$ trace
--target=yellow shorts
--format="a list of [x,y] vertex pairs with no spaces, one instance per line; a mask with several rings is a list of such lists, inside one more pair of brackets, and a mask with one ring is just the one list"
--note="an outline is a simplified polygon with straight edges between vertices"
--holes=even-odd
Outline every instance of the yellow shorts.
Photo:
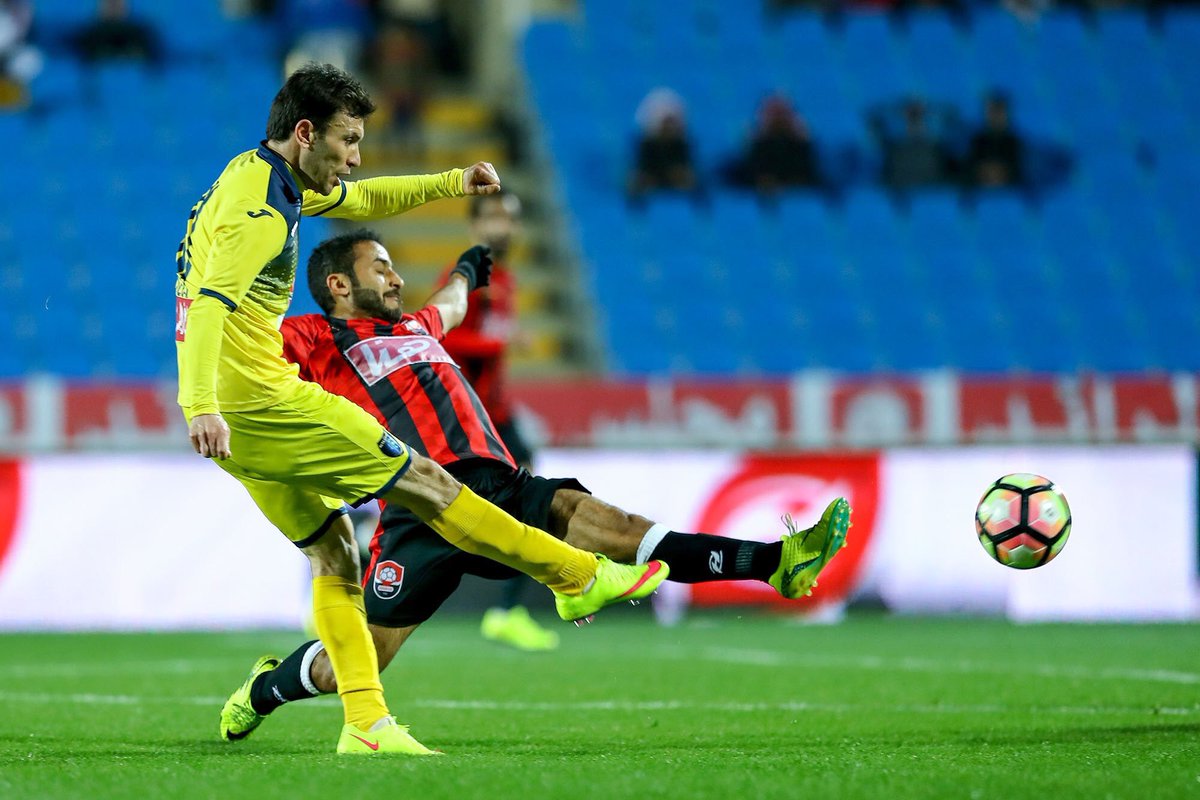
[[328,393],[315,384],[300,381],[296,394],[267,409],[222,414],[230,429],[232,458],[216,462],[240,481],[269,520],[300,548],[314,543],[347,508],[386,494],[411,465],[411,451],[366,411],[342,397]]

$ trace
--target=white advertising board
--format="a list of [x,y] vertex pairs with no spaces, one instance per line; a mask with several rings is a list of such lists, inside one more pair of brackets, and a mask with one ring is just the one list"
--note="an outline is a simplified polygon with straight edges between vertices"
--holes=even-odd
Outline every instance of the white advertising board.
[[6,554],[0,547],[0,629],[159,629],[297,626],[303,619],[309,591],[307,560],[267,522],[238,483],[213,464],[194,456],[87,456],[42,456],[19,463],[19,503]]
[[[550,449],[539,454],[539,471],[548,476],[575,476],[601,498],[677,529],[770,541],[782,534],[781,514],[809,525],[832,496],[846,494],[855,509],[850,544],[823,575],[816,595],[801,603],[783,603],[766,584],[698,584],[691,588],[695,604],[752,603],[805,612],[871,595],[899,613],[1003,613],[1016,620],[1147,620],[1200,618],[1197,589],[1196,454],[1181,445],[1100,447],[914,449],[815,456],[705,451],[624,452]],[[309,585],[307,562],[259,513],[237,482],[209,462],[190,456],[47,456],[0,463],[0,629],[23,630],[295,627],[307,611]],[[1014,471],[1034,471],[1052,478],[1068,496],[1074,517],[1071,538],[1058,559],[1034,571],[1012,571],[990,560],[976,541],[971,517],[980,494],[997,476]]]

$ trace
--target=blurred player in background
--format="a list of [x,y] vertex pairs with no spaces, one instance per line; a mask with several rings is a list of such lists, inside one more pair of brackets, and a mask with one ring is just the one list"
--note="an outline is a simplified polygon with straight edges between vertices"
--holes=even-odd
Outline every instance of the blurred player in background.
[[[516,424],[507,385],[507,355],[517,333],[515,278],[508,265],[515,237],[520,234],[521,202],[514,194],[502,192],[493,195],[472,197],[469,203],[468,220],[470,240],[488,247],[493,264],[489,284],[474,291],[465,317],[457,327],[449,326],[443,345],[480,398],[499,435],[518,466],[533,472],[533,453]],[[499,605],[486,610],[480,629],[485,638],[528,651],[554,650],[559,644],[558,634],[539,625],[519,601],[532,582],[527,576],[518,575],[502,584]],[[450,273],[451,265],[441,279],[445,283]]]
[[[661,564],[642,569],[614,564],[521,523],[463,487],[434,462],[413,452],[359,407],[300,378],[283,356],[279,325],[291,301],[297,264],[297,235],[301,214],[366,219],[397,214],[434,198],[498,192],[500,183],[491,165],[483,163],[430,176],[376,178],[355,182],[343,180],[360,164],[359,143],[374,105],[357,79],[330,65],[312,64],[292,73],[270,107],[265,141],[233,159],[192,210],[177,256],[177,341],[180,396],[193,447],[238,479],[270,521],[307,555],[313,572],[313,620],[338,676],[346,720],[336,749],[340,753],[431,753],[391,717],[384,700],[375,650],[366,624],[357,551],[344,500],[358,504],[377,497],[410,510],[451,543],[529,573],[558,592],[557,605],[566,618],[581,617],[625,596],[649,594],[666,573]],[[258,721],[238,700],[251,679],[222,708],[220,730],[226,740],[244,737]],[[250,678],[273,665],[256,663]]]
[[[395,434],[440,463],[458,479],[517,518],[619,561],[644,563],[657,558],[670,564],[670,579],[689,583],[720,580],[759,580],[771,584],[782,596],[795,599],[812,591],[819,573],[845,543],[850,511],[845,499],[834,500],[813,527],[797,532],[789,519],[782,541],[767,544],[704,534],[679,533],[596,499],[576,479],[536,477],[515,463],[475,392],[441,344],[447,331],[459,325],[467,314],[469,292],[488,284],[490,265],[485,248],[474,246],[460,257],[447,282],[418,312],[403,314],[402,283],[378,237],[367,230],[327,240],[313,252],[308,268],[309,288],[326,314],[287,318],[282,325],[285,355],[299,365],[301,376],[362,406]],[[364,580],[366,612],[382,668],[387,666],[413,631],[436,612],[467,574],[495,579],[512,577],[513,570],[482,557],[453,548],[410,510],[385,502]],[[257,722],[282,704],[333,691],[338,685],[321,641],[309,641],[281,661],[266,655],[259,661],[274,666],[258,675],[241,701]]]

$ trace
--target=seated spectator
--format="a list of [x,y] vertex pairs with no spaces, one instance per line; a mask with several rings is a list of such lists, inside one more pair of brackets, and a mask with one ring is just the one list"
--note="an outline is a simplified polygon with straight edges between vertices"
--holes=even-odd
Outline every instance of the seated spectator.
[[83,59],[90,62],[108,59],[133,58],[152,63],[160,62],[162,57],[161,45],[157,31],[147,23],[130,16],[128,5],[124,0],[100,0],[97,18],[77,32],[73,41],[76,49]]
[[41,70],[42,60],[40,51],[26,43],[32,21],[33,10],[28,0],[0,0],[0,108],[25,105],[27,98],[26,85]]
[[883,155],[883,181],[889,187],[900,191],[946,184],[953,178],[953,162],[945,143],[930,131],[927,120],[927,111],[925,103],[919,100],[908,100],[903,107],[903,130],[897,135],[890,135],[886,126],[878,119],[874,120],[876,129],[882,139]]
[[637,145],[636,160],[629,187],[632,196],[639,197],[651,192],[664,190],[690,192],[698,188],[693,164],[691,147],[687,133],[683,100],[673,90],[661,88],[650,92],[637,108],[636,117],[642,132]]
[[427,43],[417,30],[409,26],[396,23],[386,23],[380,29],[371,47],[372,63],[371,74],[386,125],[383,137],[402,149],[410,159],[423,158],[424,148],[420,120],[428,89],[434,82],[434,74]]
[[765,100],[759,110],[757,125],[745,157],[746,176],[753,187],[762,194],[772,194],[783,188],[812,187],[820,184],[814,149],[806,121],[795,112],[785,97],[774,95]]
[[1015,187],[1022,184],[1021,160],[1023,142],[1011,126],[1008,98],[1000,93],[993,93],[985,100],[985,121],[983,127],[972,136],[968,160],[968,181],[975,186],[986,188]]
[[[377,24],[399,25],[421,41],[432,69],[445,76],[464,76],[469,68],[469,61],[478,56],[476,49],[487,46],[477,41],[478,11],[476,3],[446,2],[440,0],[367,0],[366,4],[375,9]],[[501,37],[483,35],[478,39],[490,41]]]

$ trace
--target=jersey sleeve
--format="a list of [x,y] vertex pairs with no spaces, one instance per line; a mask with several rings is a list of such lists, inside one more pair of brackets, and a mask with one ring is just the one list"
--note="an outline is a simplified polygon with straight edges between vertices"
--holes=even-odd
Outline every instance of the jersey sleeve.
[[428,331],[432,337],[438,340],[442,340],[446,334],[442,317],[440,310],[435,306],[430,305],[422,308],[414,314],[412,316],[424,329]]
[[203,295],[192,302],[188,312],[186,333],[182,342],[179,363],[179,405],[190,411],[193,416],[220,412],[216,391],[217,376],[223,335],[223,327],[228,315],[228,309],[214,297]]
[[196,298],[189,309],[187,329],[181,348],[179,384],[180,388],[179,403],[194,415],[220,412],[217,396],[217,375],[225,321],[228,313],[235,311],[244,298],[254,280],[266,264],[283,249],[287,236],[286,222],[277,214],[251,216],[248,212],[262,210],[259,204],[231,202],[214,221],[213,243],[203,271],[196,271]]
[[304,315],[285,318],[280,329],[283,340],[283,352],[285,359],[299,366],[299,375],[302,379],[311,380],[308,368],[308,359],[315,344],[318,331],[315,322],[323,319],[317,315]]
[[382,177],[353,181],[342,181],[339,188],[327,196],[308,190],[303,193],[302,214],[309,216],[327,216],[335,218],[357,220],[373,220],[395,215],[436,199],[463,196],[463,169],[454,169],[442,173],[430,175]]

